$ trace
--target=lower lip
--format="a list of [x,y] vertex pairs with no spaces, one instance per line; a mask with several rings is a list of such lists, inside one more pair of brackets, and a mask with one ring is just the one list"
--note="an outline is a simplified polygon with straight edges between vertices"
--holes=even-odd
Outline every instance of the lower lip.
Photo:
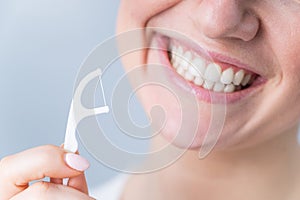
[[204,102],[217,104],[234,103],[239,101],[247,97],[249,97],[258,92],[266,82],[262,77],[258,77],[252,84],[251,87],[238,91],[231,93],[218,93],[213,91],[207,90],[192,83],[186,80],[176,72],[174,68],[171,64],[169,60],[167,51],[168,47],[168,43],[169,39],[163,36],[156,35],[152,38],[154,42],[155,41],[160,62],[165,66],[166,66],[173,70],[168,70],[167,76],[179,87],[188,92],[193,92],[199,100]]

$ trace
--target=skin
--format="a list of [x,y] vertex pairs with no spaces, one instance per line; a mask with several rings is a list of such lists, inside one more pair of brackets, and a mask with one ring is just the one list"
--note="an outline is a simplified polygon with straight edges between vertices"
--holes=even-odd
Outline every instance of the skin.
[[[138,28],[149,27],[161,27],[177,31],[186,35],[197,42],[204,49],[222,54],[239,60],[257,70],[268,80],[262,89],[247,99],[228,106],[225,125],[217,148],[225,149],[241,147],[258,143],[282,133],[290,129],[295,129],[299,122],[300,108],[299,102],[300,92],[297,88],[299,81],[299,60],[296,56],[300,49],[299,38],[300,27],[297,22],[299,15],[300,4],[291,0],[279,1],[267,1],[251,2],[243,0],[239,1],[162,1],[155,3],[151,1],[144,1],[140,3],[134,3],[128,0],[121,3],[118,27],[118,33]],[[181,109],[173,102],[166,98],[159,98],[163,93],[155,88],[148,87],[138,93],[146,111],[149,111],[154,104],[161,104],[166,110],[167,114],[172,113],[168,119],[170,123],[165,126],[164,134],[168,132],[175,133],[178,128],[173,124],[180,124],[179,117],[173,111]],[[157,56],[149,50],[144,50],[122,57],[127,71],[143,64],[159,62]],[[207,131],[207,120],[209,116],[209,111],[203,109],[208,105],[199,101],[202,116],[206,119],[204,123],[199,123],[199,137],[204,134],[201,130]],[[199,148],[203,142],[200,138],[194,146]],[[293,104],[293,110],[286,113],[286,108]],[[144,73],[140,75],[146,80],[150,75]],[[247,112],[239,112],[241,108]],[[196,14],[188,14],[184,13],[198,13]],[[285,98],[289,96],[289,101]]]
[[[300,5],[294,0],[263,0],[259,1],[239,0],[162,0],[158,1],[146,0],[142,1],[130,0],[121,0],[118,24],[118,33],[138,28],[150,27],[162,27],[174,30],[184,34],[191,38],[205,49],[221,53],[230,57],[236,58],[259,70],[267,79],[267,83],[260,90],[250,97],[236,103],[228,105],[226,119],[221,136],[213,152],[203,160],[198,159],[198,150],[201,146],[203,141],[203,131],[207,130],[207,123],[200,123],[193,146],[174,164],[154,173],[131,176],[125,188],[122,198],[131,200],[164,199],[182,200],[207,199],[215,200],[220,199],[237,199],[250,200],[281,199],[295,200],[300,198],[298,189],[300,184],[299,169],[300,165],[299,156],[300,150],[297,141],[297,129],[300,117],[300,91],[298,87],[300,83],[300,59],[298,55],[300,51]],[[33,149],[2,159],[0,165],[0,193],[4,199],[93,199],[87,195],[86,185],[83,173],[69,168],[62,159],[65,153],[60,147],[48,146]],[[155,87],[150,86],[137,93],[147,113],[155,103],[164,106],[168,119],[160,137],[153,138],[152,146],[153,150],[171,141],[177,129],[180,108],[172,98],[160,98],[165,96],[164,92]],[[136,66],[158,61],[157,54],[149,50],[145,49],[122,57],[126,71],[130,71]],[[208,104],[198,101],[202,116],[205,122],[209,119],[209,111],[204,109]],[[39,179],[45,176],[51,177],[51,183],[38,183],[28,187],[30,181]],[[61,179],[66,176],[73,177],[68,186],[61,186]],[[139,78],[146,78],[151,75],[146,71]],[[175,142],[175,146],[185,146]],[[45,158],[40,162],[35,158]],[[24,164],[23,160],[31,161]],[[141,39],[146,40],[141,33]],[[54,163],[53,158],[58,158]]]
[[[88,196],[88,191],[86,181],[83,172],[72,169],[64,162],[64,156],[66,153],[62,148],[51,145],[45,145],[47,146],[38,147],[21,152],[20,153],[3,158],[0,163],[0,199],[5,200],[12,199],[10,200],[33,199],[71,199],[92,200],[93,198]],[[49,177],[51,178],[50,182],[38,182],[30,186],[28,184],[32,181],[41,179],[45,177]],[[66,177],[70,177],[68,184],[68,186],[62,186],[62,179]]]
[[[300,92],[297,88],[300,82],[300,60],[297,55],[300,49],[300,26],[298,22],[300,15],[300,3],[292,0],[265,0],[261,1],[235,0],[194,0],[178,1],[174,0],[150,1],[144,1],[122,0],[120,8],[118,26],[118,33],[138,28],[153,27],[161,27],[179,32],[189,37],[204,49],[220,53],[229,57],[237,59],[257,70],[267,81],[261,88],[252,95],[237,102],[227,105],[226,121],[223,128],[222,133],[214,150],[205,160],[198,160],[198,150],[203,144],[203,135],[207,128],[207,120],[210,119],[209,110],[205,110],[207,103],[198,101],[202,118],[198,125],[200,127],[196,134],[196,139],[192,145],[192,149],[171,166],[151,174],[132,176],[123,195],[124,199],[245,199],[299,199],[300,195],[297,191],[300,182],[298,174],[299,160],[299,146],[297,142],[297,129],[300,117]],[[155,87],[148,86],[139,91],[138,95],[146,111],[150,111],[152,106],[158,104],[164,107],[168,120],[161,134],[163,138],[154,138],[152,148],[156,149],[166,143],[171,142],[181,148],[183,144],[172,141],[180,123],[180,113],[175,113],[181,108],[169,98],[164,98],[165,94]],[[122,57],[125,69],[129,71],[140,65],[150,63],[160,63],[158,53],[154,53],[147,48]],[[140,74],[141,79],[147,79],[151,74],[146,71]],[[141,34],[141,39],[148,40]]]

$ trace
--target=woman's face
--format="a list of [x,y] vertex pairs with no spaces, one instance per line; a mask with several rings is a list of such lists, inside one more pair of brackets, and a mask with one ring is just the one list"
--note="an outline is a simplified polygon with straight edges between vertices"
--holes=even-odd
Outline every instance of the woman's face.
[[[137,28],[156,27],[172,30],[173,31],[162,31],[158,29],[149,37],[142,35],[143,39],[150,43],[154,41],[160,47],[173,51],[169,54],[164,51],[156,51],[149,49],[140,50],[123,57],[125,69],[129,71],[140,65],[153,63],[160,64],[171,70],[162,75],[167,79],[172,72],[171,84],[178,85],[181,90],[196,96],[199,111],[187,121],[179,118],[186,108],[179,105],[175,98],[165,90],[154,85],[140,89],[138,94],[147,113],[155,105],[159,104],[164,108],[167,119],[162,134],[166,139],[178,146],[186,146],[185,141],[189,141],[190,133],[184,133],[180,140],[173,141],[180,127],[181,121],[186,127],[191,123],[197,123],[198,128],[191,148],[198,148],[203,145],[204,137],[209,128],[212,106],[219,105],[226,106],[226,118],[216,148],[225,149],[255,144],[280,134],[284,134],[297,128],[300,117],[300,22],[300,4],[293,0],[183,0],[161,0],[157,1],[149,0],[138,1],[134,0],[122,0],[119,13],[118,28],[119,33]],[[140,79],[146,79],[154,75],[147,72],[147,65],[139,76]],[[226,103],[218,100],[218,95],[226,98]],[[187,37],[181,37],[177,34],[169,34],[175,31]],[[210,100],[211,95],[215,97],[216,101]],[[185,90],[186,86],[192,89]]]

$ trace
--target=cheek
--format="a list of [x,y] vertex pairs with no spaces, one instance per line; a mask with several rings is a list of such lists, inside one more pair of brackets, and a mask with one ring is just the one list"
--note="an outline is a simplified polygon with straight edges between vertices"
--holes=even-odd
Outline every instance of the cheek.
[[[278,86],[275,90],[279,90],[281,93],[281,100],[285,106],[283,109],[289,108],[289,113],[293,113],[293,116],[299,119],[300,113],[300,91],[299,87],[300,83],[300,58],[298,55],[300,51],[300,33],[299,36],[296,38],[291,37],[288,43],[282,44],[278,50],[277,54],[279,59],[280,71],[281,71]],[[292,40],[296,43],[293,45]],[[286,45],[290,43],[292,45]]]
[[282,78],[282,101],[286,103],[285,104],[282,109],[282,113],[290,113],[290,117],[289,115],[290,120],[296,120],[297,123],[299,123],[300,117],[300,88],[299,90],[300,82],[300,59],[299,59],[295,62],[291,63],[284,67]]
[[199,148],[203,142],[205,136],[209,128],[210,122],[211,107],[207,105],[198,107],[193,106],[190,99],[186,99],[181,96],[180,92],[171,91],[165,87],[150,85],[149,86],[145,86],[140,89],[137,94],[151,122],[151,125],[153,129],[153,135],[161,135],[165,138],[167,142],[181,148]]
[[[150,64],[153,63],[159,63],[161,52],[154,50],[149,50],[147,54],[147,65],[135,68],[133,73],[126,74],[134,88],[139,88],[136,94],[141,102],[147,115],[149,116],[153,130],[152,135],[161,135],[165,138],[167,142],[182,148],[196,148],[200,147],[208,130],[211,125],[211,116],[212,108],[210,104],[199,102],[196,96],[184,90],[173,81],[177,81],[177,74],[174,80],[174,71],[167,66],[159,64]],[[214,138],[210,138],[211,141],[207,141],[207,143],[214,143]],[[215,108],[214,110],[217,115],[216,110],[219,110]]]
[[[117,42],[120,53],[126,52],[126,56],[122,56],[121,60],[123,64],[126,71],[133,69],[134,67],[142,65],[146,63],[146,42],[145,33],[143,29],[147,24],[147,23],[152,17],[169,8],[182,1],[180,0],[162,0],[158,1],[148,0],[139,1],[133,0],[122,0],[120,3],[118,16],[117,23],[117,29],[116,33],[120,36],[117,36]],[[134,53],[128,53],[130,50],[132,52],[132,50],[136,50]],[[138,51],[135,49],[144,49]]]
[[134,0],[122,0],[120,4],[119,10],[118,21],[118,32],[129,30],[134,28],[138,28],[145,27],[147,21],[151,19],[150,18],[167,9],[182,1],[183,0],[161,0],[157,1],[149,0],[138,1]]
[[[266,37],[269,41],[269,45],[274,53],[273,57],[276,58],[277,66],[270,66],[273,67],[277,67],[278,72],[275,78],[273,78],[274,84],[270,91],[270,102],[274,103],[274,107],[269,109],[272,114],[272,119],[274,126],[280,130],[299,123],[300,117],[300,91],[299,87],[300,83],[300,59],[299,55],[300,49],[300,26],[298,20],[300,16],[298,11],[297,13],[290,14],[286,13],[285,15],[278,17],[283,23],[267,27],[269,31]],[[273,21],[279,21],[279,20],[273,19]]]
[[181,108],[180,103],[175,95],[167,89],[161,86],[149,85],[151,86],[146,86],[141,89],[137,95],[138,95],[151,122],[152,122],[152,126],[156,133],[161,131],[167,138],[172,139],[178,132],[180,128],[182,121]]

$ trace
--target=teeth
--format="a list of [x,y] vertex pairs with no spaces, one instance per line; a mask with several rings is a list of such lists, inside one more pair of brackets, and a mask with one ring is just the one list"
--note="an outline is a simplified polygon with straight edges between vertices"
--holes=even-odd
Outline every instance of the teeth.
[[232,84],[228,85],[226,85],[225,89],[224,87],[224,92],[227,93],[233,92],[235,90],[235,86]]
[[205,72],[205,76],[204,77],[208,80],[214,82],[218,82],[220,79],[222,71],[220,66],[214,63],[210,63],[212,64],[209,64]]
[[176,61],[176,57],[174,54],[172,57],[172,62],[171,60],[172,65],[176,70],[178,66],[178,65]]
[[217,82],[218,83],[215,83],[213,90],[216,92],[220,92],[224,91],[225,85],[221,83]]
[[184,70],[188,70],[188,68],[191,62],[192,56],[191,52],[187,51],[183,56],[182,60],[181,61],[181,66],[182,66]]
[[234,72],[232,68],[229,68],[225,70],[222,74],[220,81],[224,84],[230,84],[233,80],[234,76]]
[[179,66],[182,58],[181,58],[183,54],[183,50],[182,47],[178,47],[177,49],[176,47],[171,51],[172,53],[172,65],[176,68]]
[[172,52],[172,64],[174,68],[177,68],[179,64],[178,62],[178,58],[177,51],[175,48]]
[[194,80],[195,77],[188,71],[186,71],[184,77],[186,80],[190,81]]
[[211,90],[213,88],[214,84],[214,82],[207,80],[205,80],[203,86],[205,89]]
[[178,56],[179,55],[183,55],[183,49],[180,45],[177,49]]
[[[197,71],[198,76],[204,76],[204,75],[206,68],[206,64],[204,60],[202,59],[196,58],[192,60],[192,66],[189,67],[194,69],[193,70]],[[197,76],[196,73],[195,76]]]
[[244,77],[244,71],[242,70],[240,70],[235,74],[234,79],[233,81],[234,85],[240,85]]
[[195,85],[200,86],[208,90],[212,90],[216,92],[222,92],[229,93],[240,90],[244,87],[250,84],[255,80],[256,76],[250,74],[246,74],[244,70],[240,70],[235,73],[233,68],[228,68],[222,72],[221,66],[215,63],[207,62],[196,54],[190,51],[184,51],[181,46],[175,47],[175,45],[171,45],[170,51],[171,53],[170,57],[170,61],[177,72],[180,75],[185,79],[194,83]]
[[249,80],[248,84],[252,84],[254,81],[256,77],[255,76],[251,76],[250,81]]
[[172,46],[171,48],[171,52],[177,52],[177,47],[176,46]]
[[200,76],[201,75],[198,69],[195,68],[197,67],[191,66],[190,66],[188,70],[189,73],[196,77]]
[[245,76],[241,84],[243,85],[241,86],[246,86],[249,82],[251,78],[251,75],[249,74]]
[[182,76],[185,74],[185,70],[180,66],[179,66],[176,71],[177,71],[178,74]]
[[196,77],[193,82],[194,82],[195,85],[201,86],[204,82],[205,81],[201,78],[203,77],[198,76],[200,77]]

